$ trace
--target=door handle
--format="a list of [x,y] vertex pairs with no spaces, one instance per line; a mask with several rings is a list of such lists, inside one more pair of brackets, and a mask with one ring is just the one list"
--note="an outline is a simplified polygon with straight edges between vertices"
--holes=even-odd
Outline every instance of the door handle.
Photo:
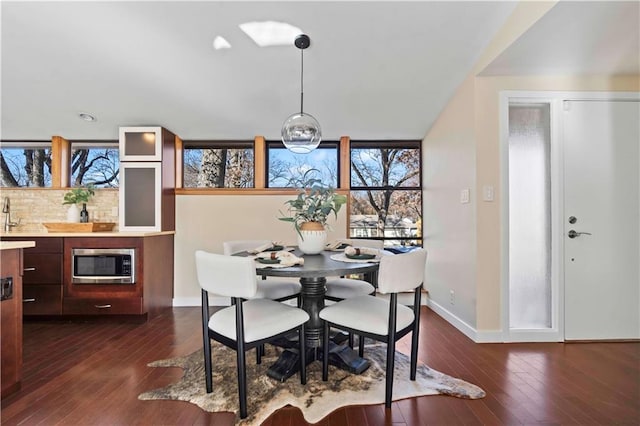
[[568,237],[573,239],[574,238],[578,237],[581,235],[592,235],[591,233],[585,232],[578,232],[574,230],[570,230],[569,232],[568,230]]

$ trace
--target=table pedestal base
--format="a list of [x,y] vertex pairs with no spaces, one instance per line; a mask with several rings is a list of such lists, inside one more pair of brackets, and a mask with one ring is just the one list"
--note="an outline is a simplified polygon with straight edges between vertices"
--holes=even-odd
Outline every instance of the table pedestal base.
[[[305,325],[306,353],[305,352],[307,365],[315,361],[322,361],[322,339],[323,323],[319,316],[320,311],[325,307],[326,277],[300,277],[301,286],[302,308],[309,314],[310,318]],[[357,352],[344,343],[347,337],[343,333],[339,333],[330,339],[329,354],[329,364],[352,373],[359,374],[365,371],[369,366],[369,362],[365,359],[358,356]],[[273,343],[277,346],[286,348],[275,363],[266,371],[269,377],[282,382],[298,372],[299,352],[297,341],[285,339],[285,341]],[[309,256],[305,259],[312,263],[317,259],[322,259],[330,255],[322,254],[322,256]]]
[[[330,342],[329,353],[329,364],[353,374],[360,374],[366,370],[370,364],[366,359],[360,358],[355,350],[346,345],[340,345]],[[289,348],[284,350],[278,359],[267,371],[267,375],[273,379],[283,382],[298,372],[299,358],[299,351],[294,348]],[[322,362],[322,352],[321,348],[307,348],[306,357],[307,365],[314,361],[318,361]]]

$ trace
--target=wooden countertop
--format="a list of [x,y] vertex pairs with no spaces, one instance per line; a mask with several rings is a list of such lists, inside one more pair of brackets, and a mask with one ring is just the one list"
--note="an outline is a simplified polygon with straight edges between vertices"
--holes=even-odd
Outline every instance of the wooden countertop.
[[0,233],[0,238],[9,237],[27,238],[46,237],[103,237],[107,238],[128,237],[145,237],[161,235],[170,235],[175,234],[175,231],[169,231],[147,232],[142,231],[138,232],[50,232],[31,231],[29,232],[10,232],[8,233],[4,232]]
[[14,241],[16,242],[10,241],[0,241],[0,250],[8,250],[13,249],[28,248],[35,247],[35,242],[33,241]]

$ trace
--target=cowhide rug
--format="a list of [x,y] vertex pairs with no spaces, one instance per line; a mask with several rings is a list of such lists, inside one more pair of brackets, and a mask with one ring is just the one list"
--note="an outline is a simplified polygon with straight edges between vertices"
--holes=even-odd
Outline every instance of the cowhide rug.
[[[287,405],[300,408],[307,422],[316,423],[333,411],[343,406],[377,404],[384,402],[386,345],[365,346],[365,358],[370,361],[370,367],[360,375],[351,374],[330,366],[328,382],[321,381],[322,362],[313,362],[307,366],[307,384],[302,386],[296,374],[283,383],[273,380],[266,375],[266,369],[277,360],[280,349],[268,345],[261,366],[255,363],[255,351],[247,352],[247,370],[248,418],[241,420],[237,416],[237,423],[244,425],[259,425],[276,410]],[[215,342],[212,346],[213,370],[213,393],[207,394],[205,388],[203,353],[201,349],[187,356],[152,362],[149,367],[181,367],[186,372],[180,381],[159,389],[152,390],[139,395],[139,400],[177,400],[190,402],[209,412],[238,412],[237,373],[235,352]],[[434,370],[425,365],[418,364],[416,381],[409,381],[409,357],[396,351],[393,393],[393,400],[397,400],[424,395],[445,394],[461,398],[474,399],[485,397],[485,392],[477,386]]]

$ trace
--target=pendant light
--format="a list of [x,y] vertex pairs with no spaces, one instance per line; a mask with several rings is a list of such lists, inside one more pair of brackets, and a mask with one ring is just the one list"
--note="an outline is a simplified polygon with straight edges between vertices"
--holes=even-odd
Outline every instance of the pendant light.
[[286,148],[292,152],[305,154],[310,152],[317,148],[322,138],[321,130],[319,122],[312,116],[303,112],[303,76],[304,66],[303,55],[304,49],[308,48],[310,44],[310,39],[306,34],[301,34],[296,37],[294,44],[301,52],[301,83],[300,106],[300,112],[290,115],[283,124],[281,132],[282,140]]

